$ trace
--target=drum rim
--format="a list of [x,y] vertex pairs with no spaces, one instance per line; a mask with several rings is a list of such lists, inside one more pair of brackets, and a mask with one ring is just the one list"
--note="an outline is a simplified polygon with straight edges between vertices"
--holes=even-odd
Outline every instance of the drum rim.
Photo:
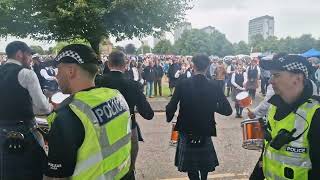
[[[54,103],[59,104],[64,101],[64,100],[70,96],[70,94],[64,94],[61,92],[57,92],[53,94],[51,98],[51,101]],[[63,98],[58,98],[61,97]],[[57,100],[59,101],[54,101]]]
[[[241,100],[243,100],[247,98],[250,98],[249,93],[250,92],[245,91],[241,91],[243,92],[239,92],[236,96],[236,99],[240,101]],[[237,98],[240,94],[241,96],[243,94],[247,95],[246,96],[242,98],[241,99]]]
[[250,123],[255,122],[259,122],[259,121],[258,117],[257,119],[248,119],[244,120],[240,123],[241,125]]

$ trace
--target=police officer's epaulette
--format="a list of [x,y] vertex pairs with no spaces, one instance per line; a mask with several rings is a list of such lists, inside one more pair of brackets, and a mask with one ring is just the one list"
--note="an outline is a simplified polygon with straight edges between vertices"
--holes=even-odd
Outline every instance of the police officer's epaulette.
[[59,106],[55,111],[57,111],[67,106],[73,101],[74,95],[70,95],[70,96],[60,103]]

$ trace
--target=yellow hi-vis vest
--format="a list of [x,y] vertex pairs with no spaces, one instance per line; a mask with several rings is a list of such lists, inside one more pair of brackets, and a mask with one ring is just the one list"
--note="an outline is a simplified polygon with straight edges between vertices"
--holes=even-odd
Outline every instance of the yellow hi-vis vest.
[[[265,147],[263,155],[263,169],[264,175],[267,180],[289,180],[290,178],[296,180],[308,180],[308,172],[312,167],[312,166],[309,154],[309,143],[307,138],[311,123],[313,117],[316,110],[320,107],[319,102],[313,99],[309,99],[308,101],[299,107],[296,113],[291,113],[286,117],[279,121],[274,120],[274,116],[276,112],[276,107],[271,104],[267,118],[270,125],[271,130],[269,130],[273,139],[281,129],[285,129],[290,132],[296,127],[296,131],[293,135],[293,137],[297,137],[304,131],[305,131],[301,137],[296,140],[289,143],[285,145],[278,150],[271,147],[269,143],[265,140]],[[293,178],[287,176],[291,176],[293,174]],[[289,172],[291,175],[288,175]]]
[[[76,180],[118,180],[128,173],[130,165],[131,137],[131,122],[129,108],[123,96],[117,90],[106,88],[98,88],[87,91],[79,92],[75,94],[69,106],[82,122],[85,130],[85,136],[82,144],[77,153],[77,160],[74,172],[71,179]],[[49,125],[51,126],[57,114],[53,113],[48,119]]]

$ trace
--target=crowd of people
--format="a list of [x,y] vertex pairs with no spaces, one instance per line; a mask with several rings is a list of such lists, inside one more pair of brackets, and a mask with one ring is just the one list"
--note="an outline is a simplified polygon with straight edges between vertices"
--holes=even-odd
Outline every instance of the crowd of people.
[[[320,146],[316,139],[320,137],[320,101],[317,90],[319,72],[304,57],[297,55],[278,54],[270,58],[257,57],[250,60],[234,59],[228,60],[214,59],[202,54],[191,57],[175,56],[162,56],[128,57],[121,51],[113,52],[102,62],[92,48],[85,45],[74,44],[64,47],[54,59],[44,62],[22,41],[13,41],[6,48],[6,61],[0,67],[0,132],[0,144],[1,166],[0,179],[87,179],[115,179],[130,180],[135,179],[135,164],[139,149],[139,142],[144,140],[135,116],[136,111],[145,119],[150,120],[154,118],[154,113],[146,97],[162,96],[162,82],[164,75],[168,78],[171,98],[166,108],[166,121],[171,122],[179,105],[179,113],[175,128],[180,133],[176,149],[175,164],[180,172],[187,172],[190,180],[206,180],[208,173],[214,171],[219,164],[211,136],[216,136],[215,112],[229,117],[233,111],[226,96],[231,96],[235,103],[236,117],[241,119],[243,108],[235,96],[242,91],[247,91],[254,100],[261,79],[261,93],[267,97],[256,109],[247,113],[250,118],[266,116],[264,149],[250,179],[317,179],[320,175]],[[35,115],[46,115],[50,129],[48,133],[43,133],[35,121]],[[58,105],[49,101],[54,91],[59,91],[70,96]],[[45,152],[43,137],[47,141],[49,150]]]

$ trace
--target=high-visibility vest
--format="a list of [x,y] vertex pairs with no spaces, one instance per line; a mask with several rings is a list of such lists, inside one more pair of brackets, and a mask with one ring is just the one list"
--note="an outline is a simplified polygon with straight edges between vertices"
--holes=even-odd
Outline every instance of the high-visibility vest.
[[304,132],[301,137],[285,145],[278,150],[271,147],[269,142],[265,141],[265,147],[263,155],[263,169],[264,175],[267,180],[286,180],[290,179],[299,180],[308,180],[308,171],[312,169],[312,165],[309,154],[309,150],[308,134],[313,116],[317,109],[320,108],[319,102],[313,99],[309,99],[308,101],[299,107],[296,113],[291,112],[288,116],[279,121],[273,119],[276,112],[276,107],[271,104],[267,118],[270,125],[270,129],[268,129],[273,139],[281,129],[285,129],[290,132],[296,127],[296,131],[293,135],[293,137],[297,137],[303,132]]
[[[85,130],[85,136],[82,144],[77,153],[77,160],[74,172],[71,179],[78,180],[91,180],[95,179],[102,180],[116,180],[120,179],[129,172],[130,163],[131,139],[131,122],[129,108],[123,96],[117,90],[106,88],[97,88],[87,91],[82,91],[75,94],[70,104],[68,105],[81,121]],[[53,113],[48,117],[49,126],[51,126],[57,114]],[[49,143],[49,154],[50,152],[50,141]]]

